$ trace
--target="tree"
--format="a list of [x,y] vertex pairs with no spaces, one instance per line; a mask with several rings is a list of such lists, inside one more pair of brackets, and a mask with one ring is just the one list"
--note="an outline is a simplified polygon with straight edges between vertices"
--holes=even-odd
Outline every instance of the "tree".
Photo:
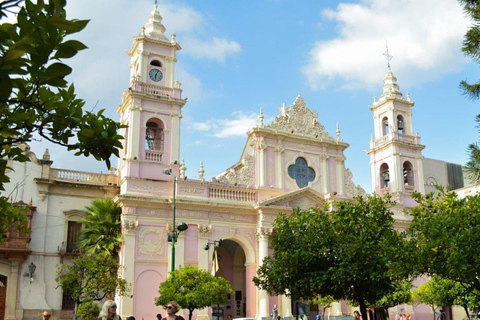
[[90,320],[95,319],[98,317],[100,310],[98,303],[91,301],[90,302],[86,302],[82,303],[78,306],[77,317],[80,320]]
[[233,292],[227,280],[221,277],[216,277],[212,275],[206,270],[202,270],[195,266],[185,266],[171,272],[165,282],[161,283],[159,289],[160,296],[156,300],[156,305],[161,305],[165,306],[170,301],[175,301],[181,305],[181,307],[189,310],[189,320],[191,320],[194,309],[202,309],[211,305],[224,303],[228,300],[228,295]]
[[[463,7],[465,13],[470,17],[472,24],[465,35],[462,48],[463,53],[468,57],[477,62],[480,62],[480,0],[458,0]],[[470,178],[478,184],[480,181],[480,145],[477,143],[471,143],[468,147],[469,160],[466,165],[467,171],[470,174]],[[480,82],[470,84],[465,80],[460,82],[460,87],[466,95],[472,99],[480,99]],[[480,121],[480,114],[476,116],[477,128]]]
[[388,309],[395,306],[402,304],[410,304],[412,301],[412,283],[410,279],[406,279],[399,281],[393,285],[395,290],[388,293],[379,300],[375,302],[369,304],[375,307],[377,313],[379,313],[382,320],[389,319]]
[[[98,160],[104,160],[109,168],[111,155],[118,155],[122,137],[116,133],[121,126],[103,115],[103,109],[96,113],[83,110],[84,101],[76,97],[73,84],[69,86],[65,78],[73,70],[61,61],[75,56],[78,51],[86,49],[85,45],[73,39],[65,40],[65,37],[80,31],[87,25],[88,20],[67,20],[65,10],[66,0],[49,1],[46,5],[43,0],[37,0],[35,4],[30,0],[26,0],[22,7],[23,0],[5,0],[0,2],[0,21],[9,13],[17,16],[17,22],[12,24],[4,22],[0,23],[0,191],[5,190],[4,185],[9,179],[6,173],[9,169],[7,159],[22,162],[30,161],[28,157],[23,153],[21,145],[34,139],[36,136],[75,151],[77,155],[93,156]],[[5,196],[0,196],[0,238],[6,234],[3,222],[24,221]]]
[[341,201],[336,204],[336,209],[330,212],[325,208],[311,208],[307,210],[295,210],[289,217],[281,213],[273,223],[274,231],[270,238],[273,255],[264,259],[254,279],[255,284],[271,294],[284,294],[304,300],[309,300],[318,296],[330,295],[336,300],[349,300],[359,305],[364,319],[366,319],[366,302],[378,300],[396,289],[392,286],[398,280],[406,278],[409,273],[405,260],[409,257],[407,243],[402,234],[394,229],[393,212],[389,209],[393,205],[388,194],[385,198],[375,195],[367,198],[357,197],[352,201]]
[[325,311],[328,308],[330,308],[332,303],[336,301],[335,300],[332,296],[327,296],[329,295],[325,296],[322,296],[316,297],[309,301],[308,302],[312,304],[316,304],[321,309],[321,313],[322,319],[324,319]]
[[121,230],[121,208],[109,198],[106,196],[102,199],[97,199],[93,201],[91,206],[85,208],[85,219],[81,222],[86,225],[79,235],[79,248],[90,254],[106,256],[110,255],[116,258],[123,241]]
[[454,301],[454,297],[452,295],[453,282],[436,276],[428,281],[420,285],[417,290],[414,290],[412,294],[413,296],[413,300],[417,303],[423,303],[428,305],[431,307],[433,315],[433,320],[435,320],[435,310],[439,307],[452,305]]
[[478,296],[480,289],[480,268],[478,268],[478,258],[480,254],[480,201],[480,195],[468,196],[460,200],[454,191],[446,193],[440,186],[436,195],[432,193],[425,195],[415,192],[412,197],[417,201],[418,205],[411,210],[412,221],[409,227],[409,232],[418,250],[416,270],[420,273],[425,273],[431,276],[436,275],[446,279],[462,283],[465,287],[470,289],[473,294]]
[[123,296],[128,294],[129,290],[129,286],[126,281],[120,277],[121,269],[116,258],[109,256],[94,255],[86,254],[81,254],[78,258],[74,259],[72,264],[62,264],[57,270],[56,281],[62,288],[64,292],[68,292],[75,301],[74,320],[76,317],[78,306],[82,303],[93,301],[99,301],[107,297],[113,297],[116,293]]
[[121,146],[121,137],[117,132],[120,127],[118,123],[104,116],[102,109],[96,113],[83,110],[84,101],[76,97],[73,84],[69,86],[65,78],[73,70],[62,61],[72,57],[86,48],[84,44],[73,39],[65,40],[65,38],[84,29],[88,20],[70,20],[66,18],[66,0],[47,1],[39,0],[35,3],[30,0],[25,0],[23,7],[20,0],[5,0],[0,3],[0,19],[17,9],[17,23],[1,23],[0,29],[0,160],[0,190],[3,190],[3,184],[9,181],[6,175],[7,159],[23,162],[28,161],[19,145],[33,140],[35,134],[44,139],[72,150],[76,151],[76,155],[92,155],[98,160],[104,160],[109,168],[111,155],[118,155],[118,150]]
[[26,233],[30,231],[25,225],[28,220],[26,213],[27,207],[23,205],[17,205],[10,202],[8,198],[4,196],[0,196],[0,243],[2,243],[6,240],[7,236],[7,232],[13,227],[17,232]]

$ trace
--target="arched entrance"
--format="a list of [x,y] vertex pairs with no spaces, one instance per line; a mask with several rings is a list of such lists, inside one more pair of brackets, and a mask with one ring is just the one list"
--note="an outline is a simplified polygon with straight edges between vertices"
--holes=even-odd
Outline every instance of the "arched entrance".
[[234,318],[246,317],[246,269],[245,265],[246,261],[246,256],[242,247],[236,242],[232,240],[223,240],[220,247],[217,248],[217,252],[219,267],[216,275],[227,279],[232,287],[233,293],[224,305],[217,306],[212,308],[213,312],[212,317],[213,320],[226,320],[228,315],[230,315]]
[[5,317],[6,300],[7,282],[7,277],[2,275],[0,275],[0,319],[4,319]]

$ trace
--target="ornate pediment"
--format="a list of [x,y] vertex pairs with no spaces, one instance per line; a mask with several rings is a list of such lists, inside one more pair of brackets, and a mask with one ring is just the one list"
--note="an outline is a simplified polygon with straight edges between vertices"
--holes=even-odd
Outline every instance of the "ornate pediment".
[[275,206],[296,208],[298,207],[305,210],[306,209],[317,206],[321,207],[325,202],[325,198],[321,194],[309,187],[306,187],[301,189],[297,190],[275,197],[264,201],[258,204],[262,207]]
[[307,108],[303,98],[299,94],[292,105],[286,108],[285,104],[279,108],[280,113],[270,125],[264,127],[275,129],[278,132],[286,132],[292,134],[298,134],[304,136],[311,136],[317,138],[331,138],[325,130],[324,126],[321,125],[318,120],[318,115],[315,110],[311,110]]
[[215,178],[216,182],[232,184],[233,185],[241,185],[249,187],[253,186],[254,182],[255,167],[254,166],[254,159],[253,155],[246,155],[242,161],[241,165],[231,168],[226,171]]
[[345,186],[346,194],[347,196],[352,198],[356,196],[364,196],[366,195],[366,191],[359,185],[355,185],[353,181],[353,173],[349,170],[351,169],[346,169],[345,172]]

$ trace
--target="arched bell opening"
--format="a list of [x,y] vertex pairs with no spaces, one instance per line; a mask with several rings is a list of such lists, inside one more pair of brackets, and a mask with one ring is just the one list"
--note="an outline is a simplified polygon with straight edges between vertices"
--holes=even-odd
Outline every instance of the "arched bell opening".
[[386,118],[385,116],[382,120],[382,135],[384,136],[388,134],[389,132],[389,124],[387,116]]
[[389,168],[388,164],[384,163],[383,163],[380,168],[380,184],[382,189],[390,186],[390,175]]

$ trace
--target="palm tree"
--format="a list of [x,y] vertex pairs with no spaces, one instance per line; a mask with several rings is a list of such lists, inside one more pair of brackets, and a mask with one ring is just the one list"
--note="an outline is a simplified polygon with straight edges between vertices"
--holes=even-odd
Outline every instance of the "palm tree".
[[79,235],[79,248],[83,250],[88,254],[98,254],[107,256],[110,255],[116,257],[123,241],[121,230],[121,222],[120,218],[121,214],[121,208],[108,197],[106,196],[102,199],[97,199],[92,202],[91,206],[85,208],[85,219],[81,222],[86,225]]

